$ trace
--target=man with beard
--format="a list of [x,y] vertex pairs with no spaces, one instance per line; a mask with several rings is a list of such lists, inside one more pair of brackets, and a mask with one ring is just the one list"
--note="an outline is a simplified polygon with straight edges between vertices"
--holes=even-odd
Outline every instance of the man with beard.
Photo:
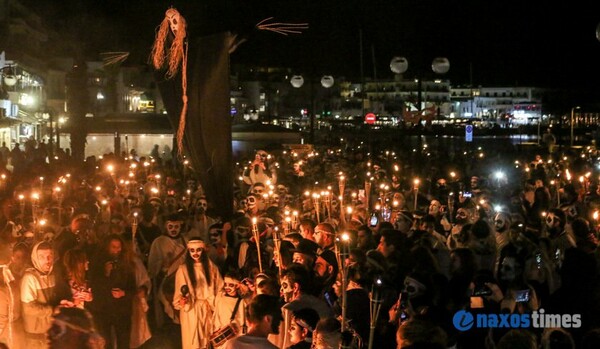
[[565,230],[566,221],[567,217],[563,210],[559,209],[553,209],[546,215],[546,227],[549,239],[550,239],[550,249],[551,257],[554,261],[556,267],[560,270],[564,256],[565,251],[570,248],[576,246],[574,238]]
[[218,219],[211,217],[207,215],[208,203],[206,197],[202,196],[197,200],[195,205],[193,209],[193,215],[189,223],[190,229],[186,234],[187,237],[194,236],[199,236],[205,241],[209,241],[209,229],[213,224],[218,223]]
[[511,225],[511,220],[510,215],[504,212],[498,212],[495,216],[493,221],[496,234],[496,244],[499,250],[508,243],[508,235],[509,229]]
[[185,257],[186,247],[186,243],[185,239],[181,234],[183,220],[179,215],[175,214],[166,218],[166,233],[155,239],[150,248],[148,260],[148,274],[152,281],[154,289],[154,305],[156,324],[160,328],[165,322],[165,312],[176,324],[178,320],[171,304],[173,292],[175,273]]
[[447,245],[450,250],[463,246],[467,242],[464,239],[464,234],[463,227],[471,223],[471,214],[466,208],[462,207],[457,210],[455,219],[455,223],[452,228],[447,240]]
[[328,250],[324,250],[317,257],[314,265],[315,279],[316,287],[320,290],[320,294],[319,298],[327,302],[330,307],[335,303],[335,293],[333,290],[333,286],[336,280],[338,272],[338,265],[335,252]]
[[210,260],[206,252],[206,244],[198,237],[192,237],[187,244],[187,252],[184,263],[179,265],[176,272],[174,296],[172,302],[174,307],[178,312],[181,325],[182,349],[198,349],[207,348],[213,329],[212,315],[215,309],[215,300],[218,293],[223,287],[223,280],[216,266]]
[[315,241],[319,245],[322,250],[329,250],[333,251],[335,247],[334,245],[335,241],[335,236],[336,232],[334,227],[329,223],[320,223],[315,227],[314,232]]
[[428,214],[435,218],[435,231],[440,235],[446,237],[447,233],[451,228],[451,225],[447,218],[445,210],[446,210],[446,207],[441,205],[440,201],[433,199],[435,200],[431,200],[428,210]]
[[95,299],[90,304],[90,309],[97,323],[99,331],[106,340],[108,348],[112,348],[113,338],[111,334],[114,329],[116,343],[118,348],[128,348],[131,330],[131,320],[133,301],[136,290],[136,285],[133,260],[127,251],[123,239],[118,235],[114,234],[107,237],[103,247],[91,264],[90,271],[90,285]]
[[47,348],[47,341],[45,335],[51,324],[51,317],[55,303],[55,277],[53,272],[54,254],[52,247],[48,242],[40,242],[34,245],[31,255],[31,259],[33,267],[26,270],[21,281],[21,293],[22,311],[25,333],[26,345],[28,349]]
[[225,344],[225,349],[277,349],[278,347],[269,342],[267,338],[269,334],[279,334],[279,326],[283,318],[280,307],[279,297],[263,294],[254,297],[248,307],[248,317],[249,329],[247,333],[230,340]]
[[291,250],[293,254],[292,257],[292,262],[304,266],[308,270],[313,270],[317,255],[317,252],[319,248],[318,244],[311,240],[305,239],[301,239],[297,247]]

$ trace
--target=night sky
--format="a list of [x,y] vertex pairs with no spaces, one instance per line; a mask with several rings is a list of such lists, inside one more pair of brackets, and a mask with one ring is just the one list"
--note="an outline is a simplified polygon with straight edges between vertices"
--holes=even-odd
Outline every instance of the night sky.
[[[596,28],[600,21],[600,13],[591,1],[552,2],[537,0],[345,0],[191,0],[169,1],[154,0],[40,1],[27,0],[34,6],[43,9],[43,17],[57,27],[72,28],[82,25],[90,30],[74,31],[86,44],[87,52],[91,54],[98,51],[132,51],[131,61],[146,60],[153,40],[155,28],[164,17],[164,11],[170,6],[176,7],[188,21],[191,36],[226,30],[243,33],[250,36],[249,41],[241,45],[231,58],[233,63],[247,63],[292,67],[300,73],[343,75],[353,79],[360,78],[360,32],[362,36],[364,73],[367,77],[390,78],[389,62],[395,56],[404,56],[410,61],[406,77],[434,78],[430,65],[434,57],[447,57],[451,65],[450,71],[442,77],[450,79],[453,85],[512,86],[571,87],[576,85],[596,88],[600,79],[600,42],[596,38]],[[251,31],[254,24],[269,16],[284,22],[307,22],[311,28],[301,35],[287,37],[272,33]]]

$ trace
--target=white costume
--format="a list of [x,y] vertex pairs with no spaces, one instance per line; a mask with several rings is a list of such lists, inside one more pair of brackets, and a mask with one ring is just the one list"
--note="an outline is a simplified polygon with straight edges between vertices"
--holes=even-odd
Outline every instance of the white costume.
[[[181,264],[177,270],[175,280],[175,292],[173,303],[175,309],[179,310],[179,316],[181,325],[182,341],[182,349],[200,349],[207,348],[210,336],[215,329],[212,324],[213,312],[215,308],[215,302],[217,294],[223,287],[223,280],[217,268],[213,263],[209,261],[211,278],[211,285],[208,285],[204,273],[203,267],[201,263],[194,263],[194,271],[196,278],[196,286],[192,288],[192,284],[187,269],[186,264]],[[182,285],[187,285],[189,289],[189,293],[187,296],[187,302],[182,308],[180,305],[180,300],[183,296],[181,291]]]
[[[229,297],[222,292],[217,295],[215,305],[216,303],[216,307],[214,317],[214,329],[215,331],[225,326],[230,324],[230,320],[237,302],[240,298],[236,297]],[[244,324],[245,320],[244,311],[245,313],[245,303],[243,299],[240,302],[237,310],[233,320],[240,330]]]

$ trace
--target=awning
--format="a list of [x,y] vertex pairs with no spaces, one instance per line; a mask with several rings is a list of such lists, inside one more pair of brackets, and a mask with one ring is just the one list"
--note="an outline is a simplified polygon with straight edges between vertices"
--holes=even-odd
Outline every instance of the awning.
[[37,124],[40,122],[39,121],[35,116],[30,113],[27,112],[20,109],[19,109],[18,113],[18,117],[17,121],[21,122],[19,123]]

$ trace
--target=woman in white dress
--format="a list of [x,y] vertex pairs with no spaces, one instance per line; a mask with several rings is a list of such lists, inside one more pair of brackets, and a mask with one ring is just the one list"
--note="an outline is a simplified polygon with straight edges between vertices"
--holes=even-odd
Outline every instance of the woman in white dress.
[[223,287],[223,280],[216,266],[208,259],[207,246],[204,241],[197,237],[189,239],[187,244],[188,252],[184,263],[180,265],[176,273],[175,282],[175,292],[173,302],[175,309],[179,310],[182,338],[182,349],[203,349],[208,347],[210,336],[214,330],[212,322],[216,296]]

